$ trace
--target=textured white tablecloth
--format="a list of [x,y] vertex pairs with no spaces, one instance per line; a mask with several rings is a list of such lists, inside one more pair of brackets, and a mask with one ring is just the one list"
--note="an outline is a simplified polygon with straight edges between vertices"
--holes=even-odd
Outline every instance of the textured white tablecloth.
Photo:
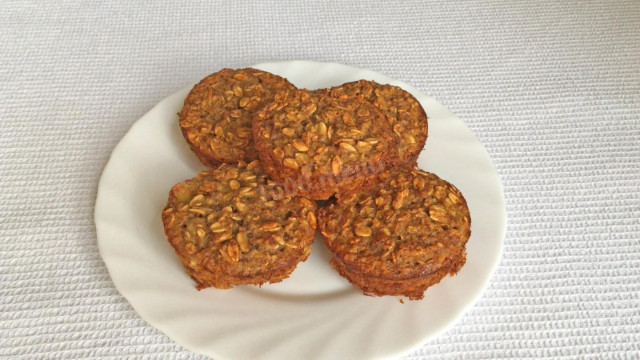
[[152,1],[147,4],[74,2],[3,1],[0,12],[0,357],[10,359],[59,358],[95,358],[200,359],[145,323],[116,290],[98,253],[93,217],[97,182],[113,148],[134,122],[162,98],[223,67],[242,67],[258,62],[297,59],[332,61],[371,69],[407,82],[437,99],[464,120],[488,150],[503,181],[509,218],[503,258],[484,296],[454,327],[407,358],[411,359],[516,358],[640,359],[640,1],[601,3],[584,2],[506,3],[402,1],[402,5],[384,1],[302,3],[298,1],[200,3]]

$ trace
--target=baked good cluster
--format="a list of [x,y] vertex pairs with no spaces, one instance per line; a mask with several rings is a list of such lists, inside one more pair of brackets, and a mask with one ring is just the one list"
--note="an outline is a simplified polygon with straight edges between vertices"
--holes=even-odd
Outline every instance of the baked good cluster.
[[330,263],[337,272],[368,295],[393,295],[421,299],[426,289],[448,275],[456,274],[466,261],[465,247],[470,235],[470,215],[464,196],[453,185],[435,175],[416,168],[418,157],[426,142],[428,131],[427,115],[418,100],[400,87],[361,80],[326,89],[299,89],[284,78],[261,70],[247,69],[224,69],[205,78],[190,91],[179,114],[179,126],[190,149],[208,169],[172,188],[162,218],[167,238],[199,289],[208,287],[229,288],[235,285],[273,283],[287,278],[301,261],[308,259],[317,229],[333,256]]

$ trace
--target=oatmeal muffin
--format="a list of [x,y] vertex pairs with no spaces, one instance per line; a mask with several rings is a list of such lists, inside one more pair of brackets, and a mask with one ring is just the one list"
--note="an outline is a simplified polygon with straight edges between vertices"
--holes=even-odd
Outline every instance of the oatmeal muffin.
[[331,264],[341,275],[370,295],[400,295],[415,299],[421,299],[426,288],[439,282],[445,275],[457,273],[466,261],[465,247],[470,235],[470,215],[464,198],[457,188],[433,174],[403,167],[397,167],[383,172],[368,186],[363,189],[346,193],[332,203],[319,210],[318,221],[321,233],[327,246],[334,255]]
[[397,141],[397,147],[394,153],[392,165],[407,165],[414,168],[418,157],[425,144],[428,130],[427,115],[418,101],[408,92],[396,86],[379,84],[373,81],[359,80],[325,90],[331,96],[342,99],[358,96],[362,97],[384,113],[392,128]]
[[256,149],[267,173],[284,186],[286,190],[317,200],[327,199],[336,192],[343,192],[359,186],[366,177],[380,172],[386,167],[396,144],[391,128],[382,113],[372,105],[360,98],[338,99],[315,92],[300,90],[267,105],[254,116],[253,131]]
[[229,288],[235,285],[273,283],[287,278],[299,262],[306,260],[310,252],[316,229],[316,203],[306,198],[286,194],[281,186],[269,180],[257,160],[250,163],[224,164],[200,173],[194,178],[178,184],[171,189],[167,205],[162,214],[166,236],[189,274],[196,282],[198,289],[209,287]]
[[265,104],[274,100],[279,93],[295,90],[295,86],[282,77],[263,71],[250,68],[237,70],[224,69],[205,78],[193,88],[184,101],[184,105],[179,114],[179,124],[184,137],[192,150],[204,165],[214,167],[222,163],[236,163],[242,160],[249,161],[257,159],[253,144],[251,124],[254,113]]

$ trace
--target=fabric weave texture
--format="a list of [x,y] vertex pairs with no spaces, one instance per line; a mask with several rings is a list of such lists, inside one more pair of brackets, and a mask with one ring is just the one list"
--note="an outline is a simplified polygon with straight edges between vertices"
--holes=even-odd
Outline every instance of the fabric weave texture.
[[640,2],[516,1],[422,2],[353,1],[163,2],[63,2],[3,1],[0,22],[0,359],[128,358],[139,359],[201,359],[143,321],[115,288],[98,253],[93,215],[98,180],[114,146],[136,120],[162,99],[223,67],[239,68],[262,62],[299,59],[336,62],[366,68],[406,82],[440,101],[467,124],[487,149],[501,177],[507,206],[508,223],[502,260],[483,298],[451,328],[406,359],[574,359],[640,359]]

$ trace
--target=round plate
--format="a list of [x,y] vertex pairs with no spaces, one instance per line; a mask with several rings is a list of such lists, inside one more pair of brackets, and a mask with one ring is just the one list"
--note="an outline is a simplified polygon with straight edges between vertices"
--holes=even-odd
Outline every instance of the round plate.
[[336,273],[329,264],[330,255],[321,241],[316,241],[309,259],[299,265],[290,278],[280,283],[261,286],[240,286],[230,290],[206,289],[198,292],[165,237],[161,217],[171,186],[192,177],[204,168],[190,151],[179,130],[177,115],[189,90],[185,89],[166,98],[136,122],[114,150],[100,180],[95,211],[95,218],[99,249],[116,287],[143,319],[188,349],[218,359],[236,359],[387,358],[409,353],[449,327],[480,297],[500,259],[506,219],[503,195],[499,179],[486,151],[466,126],[439,103],[406,84],[371,71],[338,64],[303,61],[258,64],[253,66],[285,77],[298,86],[312,89],[328,87],[360,79],[366,79],[399,86],[410,92],[420,101],[429,117],[429,137],[418,162],[420,168],[434,173],[458,187],[467,199],[472,218],[472,234],[467,246],[467,262],[457,276],[447,277],[440,283],[428,289],[423,300],[400,302],[398,297],[367,297]]

